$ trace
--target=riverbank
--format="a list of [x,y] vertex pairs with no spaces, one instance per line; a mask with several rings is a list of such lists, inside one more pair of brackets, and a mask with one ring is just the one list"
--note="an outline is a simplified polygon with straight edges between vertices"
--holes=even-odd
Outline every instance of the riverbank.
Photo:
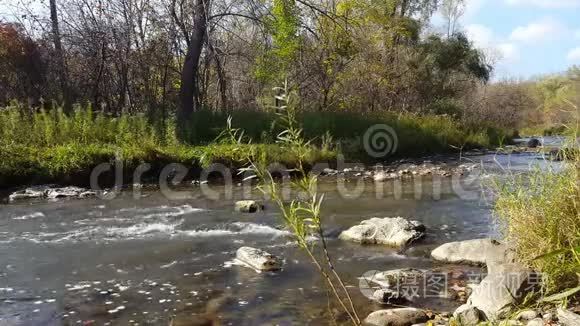
[[[151,167],[145,178],[156,179],[163,168],[172,163],[183,164],[190,172],[189,179],[196,179],[203,168],[217,162],[234,169],[244,167],[247,163],[239,148],[264,156],[267,162],[283,164],[291,169],[297,160],[288,149],[276,144],[276,139],[281,127],[276,125],[274,113],[237,111],[231,113],[233,126],[243,131],[245,140],[252,144],[241,146],[233,146],[220,142],[219,137],[226,124],[228,113],[203,111],[197,114],[191,125],[191,139],[180,140],[175,137],[175,125],[170,118],[162,125],[150,123],[145,116],[124,116],[117,118],[94,112],[89,109],[79,109],[69,117],[58,110],[27,115],[16,107],[0,109],[0,188],[4,189],[27,185],[50,183],[69,185],[88,186],[92,169],[103,163],[122,162],[126,183],[131,183],[133,173],[140,164],[149,163]],[[388,161],[408,157],[417,157],[439,153],[449,153],[476,148],[490,148],[509,141],[507,133],[491,128],[466,128],[447,116],[429,116],[381,114],[358,115],[343,113],[305,113],[299,117],[305,137],[312,140],[306,162],[310,164],[321,162],[336,162],[337,155],[342,154],[346,160],[367,163]],[[374,141],[391,146],[391,151],[380,157],[369,156],[365,147],[365,142]],[[378,125],[387,125],[394,133],[386,135],[389,139],[379,138],[375,140],[367,131]],[[111,184],[112,174],[103,176],[103,184]]]

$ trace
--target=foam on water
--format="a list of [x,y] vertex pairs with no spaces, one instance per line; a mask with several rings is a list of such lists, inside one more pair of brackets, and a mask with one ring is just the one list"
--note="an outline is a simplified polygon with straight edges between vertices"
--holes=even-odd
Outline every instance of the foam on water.
[[115,227],[109,228],[105,230],[106,236],[108,238],[116,239],[119,238],[125,238],[129,239],[145,235],[149,235],[157,233],[164,234],[171,234],[176,232],[175,228],[179,226],[183,223],[183,219],[174,223],[144,223],[127,227]]
[[32,219],[43,218],[45,217],[44,213],[40,212],[36,212],[34,213],[25,215],[12,218],[14,220],[27,220]]
[[[150,219],[166,217],[172,217],[183,216],[181,215],[205,211],[199,208],[195,208],[189,205],[184,205],[175,207],[165,206],[161,206],[149,208],[124,208],[117,211],[123,215],[127,213],[132,213],[136,214],[140,218],[146,219]],[[145,215],[138,215],[143,214]]]
[[189,237],[195,238],[210,237],[217,237],[247,235],[281,237],[290,235],[291,233],[284,230],[280,230],[268,225],[244,222],[235,222],[223,227],[189,230],[180,228],[184,223],[184,219],[170,222],[162,221],[157,221],[153,223],[142,223],[125,226],[90,226],[63,232],[24,232],[18,235],[14,236],[2,242],[24,241],[28,241],[36,243],[62,243],[77,242],[124,241],[148,238]]
[[268,225],[245,222],[234,222],[224,229],[213,229],[193,230],[189,230],[178,232],[178,234],[193,237],[207,237],[224,236],[247,235],[256,235],[280,237],[290,235],[291,233],[285,230],[280,230]]

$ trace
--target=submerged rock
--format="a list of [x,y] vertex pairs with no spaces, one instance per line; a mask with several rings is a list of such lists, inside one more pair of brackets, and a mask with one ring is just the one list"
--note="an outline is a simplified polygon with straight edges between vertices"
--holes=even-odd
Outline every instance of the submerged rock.
[[363,221],[359,224],[341,233],[339,237],[341,240],[351,241],[363,244],[380,244],[398,247],[407,245],[421,238],[425,235],[425,226],[416,221],[409,221],[401,217],[394,218],[374,218]]
[[246,200],[244,201],[240,201],[236,202],[235,207],[235,211],[243,213],[255,213],[261,209],[263,210],[264,207],[256,201],[250,200]]
[[495,263],[504,262],[506,258],[507,246],[497,241],[490,239],[478,239],[474,240],[447,243],[439,247],[432,251],[431,256],[436,260],[449,263],[463,263],[480,265],[484,265],[490,262]]
[[93,197],[97,195],[96,191],[88,190],[83,188],[71,186],[67,187],[41,186],[36,186],[15,192],[9,196],[9,200],[12,201],[36,199],[41,199],[78,198],[84,198]]
[[427,322],[428,317],[424,311],[414,308],[399,308],[397,309],[380,310],[372,313],[366,317],[363,324],[369,326],[410,326],[416,324]]
[[243,265],[254,269],[258,271],[273,271],[280,270],[282,266],[282,261],[277,257],[262,250],[254,248],[248,247],[242,247],[237,250],[236,256],[236,260]]

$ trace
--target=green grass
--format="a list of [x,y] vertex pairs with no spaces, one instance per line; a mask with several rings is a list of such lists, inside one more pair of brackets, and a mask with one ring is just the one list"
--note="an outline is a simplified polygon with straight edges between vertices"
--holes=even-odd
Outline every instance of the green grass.
[[[369,128],[377,124],[385,124],[393,128],[397,133],[399,144],[397,154],[401,156],[414,156],[453,151],[459,148],[488,147],[493,147],[509,139],[507,132],[488,126],[465,127],[451,117],[447,116],[404,114],[398,114],[386,112],[376,113],[326,112],[306,112],[298,114],[297,119],[304,132],[304,138],[320,142],[323,135],[328,134],[336,141],[344,141],[348,143],[353,140],[361,140]],[[276,125],[276,114],[269,112],[241,111],[234,111],[230,113],[207,111],[197,112],[191,128],[196,131],[190,142],[195,143],[208,143],[213,141],[225,127],[228,116],[232,115],[233,127],[241,129],[253,142],[266,143],[271,143],[275,141],[277,136],[282,130],[282,126]],[[354,144],[357,150],[363,149],[360,142]]]
[[580,156],[577,151],[569,151],[572,156],[567,158],[566,165],[563,171],[537,169],[523,175],[513,176],[506,182],[499,182],[496,186],[498,190],[498,195],[495,207],[497,215],[503,223],[506,237],[515,247],[518,259],[522,262],[547,276],[544,283],[549,293],[577,286],[580,278],[580,183]]
[[[112,162],[120,153],[127,171],[143,163],[150,163],[158,167],[168,163],[180,163],[196,168],[213,163],[222,163],[232,167],[241,167],[246,163],[243,156],[232,145],[216,143],[216,139],[225,128],[228,115],[232,115],[233,127],[240,128],[251,142],[249,150],[263,152],[268,161],[282,163],[291,167],[296,161],[291,151],[276,144],[276,138],[282,127],[275,124],[276,115],[270,112],[236,111],[229,113],[206,111],[197,112],[191,124],[192,138],[185,141],[178,140],[175,135],[175,123],[171,118],[162,123],[152,123],[143,115],[111,117],[93,111],[90,107],[77,107],[72,115],[66,115],[58,109],[30,114],[27,108],[16,104],[0,110],[0,188],[40,182],[58,181],[69,175],[85,175],[94,167],[103,162]],[[304,130],[304,138],[313,140],[306,162],[311,163],[334,160],[337,154],[333,146],[328,146],[330,138],[340,146],[347,158],[353,160],[370,160],[363,150],[362,138],[368,128],[376,124],[387,124],[397,131],[399,144],[396,156],[403,157],[447,152],[463,148],[492,146],[500,142],[503,136],[493,128],[468,129],[461,126],[449,116],[396,115],[387,113],[363,114],[328,112],[311,112],[300,114],[297,118]]]
[[543,136],[569,136],[573,133],[570,129],[563,125],[555,125],[553,126],[539,126],[522,128],[519,132],[520,136],[524,137]]

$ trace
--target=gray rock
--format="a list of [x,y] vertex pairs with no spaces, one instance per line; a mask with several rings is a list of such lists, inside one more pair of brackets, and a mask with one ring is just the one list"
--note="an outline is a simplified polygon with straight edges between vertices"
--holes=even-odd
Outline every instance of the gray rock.
[[32,199],[43,198],[45,192],[48,187],[46,186],[41,186],[37,187],[32,187],[12,193],[9,197],[9,200],[12,201],[25,200]]
[[554,319],[554,314],[549,312],[544,314],[543,313],[542,318],[546,321],[553,321]]
[[387,172],[383,171],[379,171],[373,175],[373,178],[375,182],[381,182],[394,179],[396,179],[400,176],[396,173]]
[[535,138],[533,138],[528,141],[527,146],[530,148],[536,148],[542,145],[542,143],[539,139]]
[[465,263],[470,264],[483,265],[490,261],[505,261],[507,246],[491,239],[474,239],[476,240],[471,240],[447,243],[440,246],[431,252],[431,256],[436,260],[449,263]]
[[369,314],[362,324],[368,326],[409,326],[420,323],[427,322],[428,318],[424,311],[414,308],[399,308],[397,309],[380,310]]
[[424,272],[416,269],[409,268],[407,269],[400,269],[366,275],[361,279],[360,286],[362,292],[370,299],[378,302],[382,304],[391,303],[391,304],[402,303],[415,300],[414,294],[409,291],[407,285],[416,282],[424,277]]
[[323,175],[334,175],[338,174],[338,171],[330,168],[324,168],[322,172]]
[[76,187],[66,187],[62,188],[50,188],[45,191],[45,197],[49,199],[67,198],[78,197],[82,197],[84,198],[94,196],[96,195],[96,193],[82,188]]
[[574,313],[570,311],[562,309],[563,308],[558,308],[557,312],[558,318],[559,323],[564,326],[579,326],[580,324],[580,315]]
[[242,247],[237,250],[236,256],[236,260],[243,265],[249,267],[258,271],[273,271],[281,269],[282,265],[282,261],[277,257],[259,249],[248,247]]
[[339,237],[341,240],[351,241],[363,244],[380,244],[399,247],[409,244],[421,238],[425,235],[425,226],[416,221],[409,221],[401,217],[394,218],[373,218],[369,220],[363,221],[359,224],[341,233]]
[[483,319],[484,321],[483,315],[481,311],[475,307],[471,306],[467,304],[464,304],[456,309],[453,315],[455,319],[459,322],[460,325],[465,326],[475,326],[479,324]]
[[250,200],[245,200],[243,201],[239,201],[235,203],[235,211],[243,213],[256,213],[258,210],[263,209],[263,206],[256,201]]
[[534,319],[538,317],[540,315],[534,310],[525,310],[518,313],[515,318],[517,320],[522,320],[526,321]]
[[530,320],[527,324],[527,326],[544,326],[544,322],[543,319],[539,318],[537,318]]
[[497,323],[491,325],[506,326],[523,326],[523,323],[519,322],[520,321],[510,320],[503,320]]
[[524,298],[527,293],[535,289],[528,281],[529,278],[535,276],[533,272],[517,264],[505,264],[501,266],[501,270],[487,275],[478,286],[475,287],[467,303],[477,308],[482,311],[488,320],[495,321],[509,314],[513,306],[519,303]]
[[47,198],[47,199],[70,198],[84,198],[93,197],[97,195],[97,193],[93,191],[78,187],[74,187],[72,186],[68,187],[40,186],[31,187],[24,190],[18,191],[10,195],[9,198],[10,201],[26,200],[35,199],[42,199]]

